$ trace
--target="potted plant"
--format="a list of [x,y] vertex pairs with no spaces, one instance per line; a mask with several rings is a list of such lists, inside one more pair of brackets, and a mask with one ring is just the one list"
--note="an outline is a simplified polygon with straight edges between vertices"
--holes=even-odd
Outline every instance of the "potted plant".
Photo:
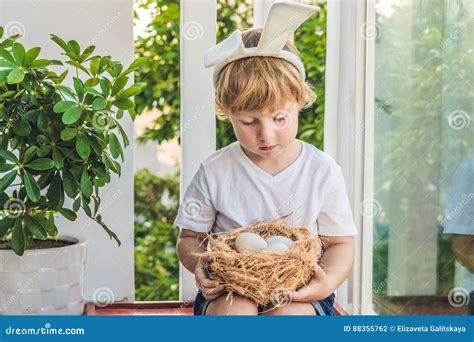
[[[3,27],[0,28],[0,278],[0,314],[82,314],[84,305],[83,291],[86,242],[81,238],[59,236],[54,216],[61,215],[71,221],[76,220],[79,209],[83,211],[120,245],[119,237],[103,222],[98,210],[101,204],[99,189],[111,181],[111,173],[122,174],[119,159],[124,162],[123,149],[129,145],[129,140],[119,121],[126,111],[134,120],[135,114],[135,102],[129,98],[141,92],[143,84],[138,82],[128,87],[129,75],[143,64],[144,58],[137,59],[126,68],[109,56],[93,55],[94,45],[82,50],[75,40],[66,41],[52,34],[51,38],[63,51],[66,61],[39,59],[40,48],[27,49],[17,41],[18,35],[3,38]],[[67,69],[72,69],[75,75],[69,80]],[[70,197],[72,205],[68,209],[65,198]],[[72,87],[65,85],[66,80],[72,82]]]

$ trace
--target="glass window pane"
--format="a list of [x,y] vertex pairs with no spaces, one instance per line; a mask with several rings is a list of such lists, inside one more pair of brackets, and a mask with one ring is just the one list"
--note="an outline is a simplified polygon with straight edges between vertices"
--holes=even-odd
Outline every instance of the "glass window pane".
[[474,128],[474,2],[466,0],[428,0],[378,0],[376,4],[375,43],[375,134],[374,196],[373,299],[375,311],[381,314],[468,314],[470,301],[469,296],[474,287]]

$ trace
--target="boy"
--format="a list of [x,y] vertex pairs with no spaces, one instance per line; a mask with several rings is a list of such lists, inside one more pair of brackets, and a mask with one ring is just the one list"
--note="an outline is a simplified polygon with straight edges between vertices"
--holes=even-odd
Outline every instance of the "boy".
[[[186,191],[174,224],[181,228],[177,246],[177,254],[182,264],[195,275],[199,290],[195,304],[195,314],[203,315],[332,315],[335,289],[346,279],[352,268],[354,253],[353,235],[357,234],[348,200],[341,170],[331,157],[311,145],[296,139],[299,111],[315,102],[315,96],[305,81],[304,67],[293,44],[288,39],[298,26],[312,14],[316,8],[296,3],[275,3],[270,10],[264,29],[253,29],[242,32],[237,31],[206,54],[206,66],[215,66],[214,79],[217,115],[230,119],[238,141],[217,151],[203,161]],[[224,289],[217,281],[209,279],[205,267],[207,261],[195,254],[205,252],[202,242],[208,234],[228,231],[239,227],[285,215],[293,212],[283,223],[295,227],[304,226],[322,237],[325,247],[320,266],[315,266],[313,278],[306,286],[290,293],[290,304],[272,309],[260,307],[246,298],[234,295],[232,302],[227,301]]]

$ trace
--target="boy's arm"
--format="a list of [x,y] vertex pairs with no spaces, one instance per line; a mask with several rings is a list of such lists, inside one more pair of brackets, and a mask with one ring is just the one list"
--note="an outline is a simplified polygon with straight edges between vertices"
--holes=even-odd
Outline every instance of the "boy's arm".
[[312,279],[306,286],[296,291],[291,291],[291,300],[299,302],[310,302],[323,299],[327,297],[337,289],[347,278],[351,271],[354,259],[354,236],[324,236],[320,238],[326,246],[322,257],[320,261],[321,266],[316,265]]
[[330,293],[334,292],[348,277],[352,269],[354,258],[355,249],[353,236],[323,236],[321,239],[326,248],[320,261],[321,267],[327,275],[328,283],[330,289]]
[[203,242],[207,235],[206,233],[200,233],[187,229],[181,229],[177,242],[177,254],[180,261],[184,266],[188,270],[194,274],[196,267],[200,257],[199,255],[194,255],[195,252],[200,254],[206,251],[205,245]]

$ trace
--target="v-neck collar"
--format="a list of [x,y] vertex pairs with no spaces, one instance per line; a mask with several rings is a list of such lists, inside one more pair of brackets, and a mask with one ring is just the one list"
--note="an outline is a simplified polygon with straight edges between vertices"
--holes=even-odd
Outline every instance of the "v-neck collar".
[[296,160],[295,160],[285,168],[273,176],[261,168],[250,159],[245,153],[242,148],[242,147],[238,141],[235,142],[236,145],[235,148],[236,153],[240,156],[244,163],[248,165],[251,170],[260,177],[269,181],[276,182],[280,181],[282,179],[286,178],[287,174],[291,172],[291,170],[295,168],[304,159],[304,155],[306,152],[306,147],[303,141],[296,139],[302,146],[300,153]]

